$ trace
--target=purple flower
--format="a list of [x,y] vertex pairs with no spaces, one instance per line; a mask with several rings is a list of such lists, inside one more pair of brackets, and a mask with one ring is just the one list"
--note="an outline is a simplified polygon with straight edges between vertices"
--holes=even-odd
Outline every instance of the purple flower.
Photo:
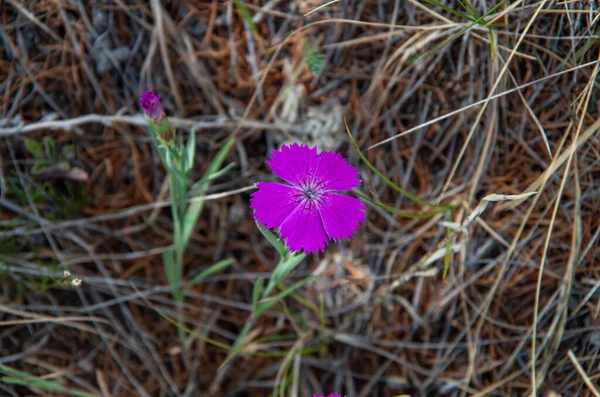
[[140,104],[147,116],[155,122],[161,122],[163,115],[163,110],[160,101],[160,94],[155,94],[151,91],[144,91],[140,96],[139,104]]
[[356,169],[348,164],[340,154],[333,152],[322,152],[317,155],[317,148],[304,145],[293,144],[289,146],[283,146],[280,151],[273,151],[271,158],[267,163],[276,175],[292,185],[269,182],[260,182],[256,184],[259,190],[253,193],[250,208],[255,209],[254,216],[260,225],[266,225],[267,229],[280,229],[280,239],[287,239],[286,244],[291,251],[298,251],[302,249],[307,253],[323,251],[329,239],[338,241],[344,238],[350,239],[365,217],[364,212],[366,208],[358,199],[338,194],[334,192],[350,190],[361,183]]

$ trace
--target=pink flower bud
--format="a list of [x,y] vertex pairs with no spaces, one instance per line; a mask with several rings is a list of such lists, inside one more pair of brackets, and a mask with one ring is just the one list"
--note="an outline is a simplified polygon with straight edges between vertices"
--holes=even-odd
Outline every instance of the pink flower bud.
[[161,121],[163,117],[163,110],[160,101],[160,94],[155,94],[151,91],[144,91],[140,96],[139,103],[148,117],[157,123]]

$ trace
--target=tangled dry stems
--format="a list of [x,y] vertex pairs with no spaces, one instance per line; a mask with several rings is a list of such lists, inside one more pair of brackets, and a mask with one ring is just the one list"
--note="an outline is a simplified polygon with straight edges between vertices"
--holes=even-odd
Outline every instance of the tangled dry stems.
[[[198,133],[198,163],[205,165],[230,133],[240,138],[231,157],[239,166],[213,186],[187,256],[186,280],[221,258],[235,258],[236,266],[185,291],[185,323],[196,332],[231,345],[249,317],[252,283],[270,272],[276,256],[253,224],[245,188],[266,177],[265,156],[283,137],[301,140],[306,123],[340,105],[352,131],[371,162],[396,183],[425,199],[462,203],[452,219],[411,220],[393,217],[373,206],[357,238],[303,264],[293,279],[315,273],[320,278],[299,294],[315,304],[322,295],[328,347],[313,355],[290,357],[294,370],[292,390],[300,396],[324,390],[344,390],[347,395],[529,395],[534,389],[543,395],[598,395],[598,255],[600,228],[600,141],[598,137],[598,13],[587,3],[516,2],[494,15],[495,53],[491,55],[488,29],[478,26],[420,63],[413,60],[465,26],[455,16],[415,1],[335,3],[303,17],[321,3],[306,1],[245,2],[257,28],[254,33],[232,2],[67,2],[7,0],[0,11],[1,142],[0,261],[5,270],[0,311],[0,363],[101,396],[216,395],[268,395],[286,359],[242,355],[218,371],[228,352],[193,337],[182,348],[175,328],[147,304],[173,317],[176,311],[161,267],[160,252],[171,247],[172,220],[162,204],[168,199],[164,174],[144,130],[145,121],[136,107],[136,96],[147,87],[161,92],[167,112],[182,133],[195,127]],[[90,174],[85,190],[93,202],[64,219],[55,219],[57,200],[32,201],[43,182],[30,175],[31,158],[24,149],[24,140],[52,136],[58,145],[75,144],[78,164]],[[284,303],[304,319],[301,329],[287,312],[271,312],[255,324],[253,338],[294,333],[293,339],[259,344],[261,350],[286,352],[321,342],[320,316],[292,299]],[[528,190],[539,193],[516,205],[494,203],[457,238],[448,277],[442,280],[443,258],[428,259],[445,239],[444,221],[462,224],[487,194],[519,194]],[[363,191],[398,209],[420,211],[363,168]],[[317,77],[305,68],[293,79],[306,43],[320,42],[327,64]],[[41,277],[59,278],[64,264],[85,283],[81,289],[40,288]],[[327,120],[321,133],[339,133],[342,120]],[[347,143],[342,149],[356,165],[359,159]],[[23,388],[1,385],[3,392],[24,392]],[[475,2],[478,11],[485,12],[486,2]]]

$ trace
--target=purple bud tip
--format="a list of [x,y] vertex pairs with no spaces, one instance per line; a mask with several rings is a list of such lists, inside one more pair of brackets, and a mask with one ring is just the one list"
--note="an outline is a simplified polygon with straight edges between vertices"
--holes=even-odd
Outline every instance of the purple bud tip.
[[151,91],[144,91],[140,96],[139,104],[143,109],[147,116],[155,122],[160,122],[163,116],[163,110],[160,101],[160,94],[155,94]]

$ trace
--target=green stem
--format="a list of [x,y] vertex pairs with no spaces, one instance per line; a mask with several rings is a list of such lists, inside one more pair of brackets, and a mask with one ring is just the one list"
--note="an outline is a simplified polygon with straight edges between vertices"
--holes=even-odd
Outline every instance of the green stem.
[[[174,298],[176,302],[177,310],[177,320],[183,325],[183,299],[182,290],[183,268],[183,258],[185,247],[182,235],[182,225],[181,221],[182,217],[180,205],[185,205],[181,202],[181,198],[173,181],[172,176],[169,176],[170,180],[170,189],[173,202],[171,207],[174,226],[174,232],[173,239],[175,244],[174,267],[172,273],[174,277],[172,288]],[[180,340],[182,347],[184,346],[185,334],[180,327],[178,330]]]

